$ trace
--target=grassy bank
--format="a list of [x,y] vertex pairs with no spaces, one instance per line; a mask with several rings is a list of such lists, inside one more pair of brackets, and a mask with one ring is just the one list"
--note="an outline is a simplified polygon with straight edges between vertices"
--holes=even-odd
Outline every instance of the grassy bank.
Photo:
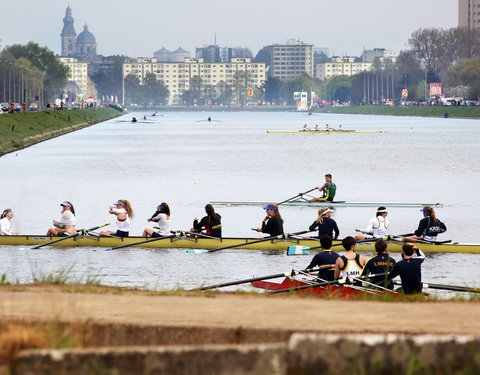
[[352,105],[354,106],[339,107],[325,108],[315,112],[320,113],[351,114],[380,115],[409,116],[434,117],[444,117],[445,113],[448,112],[450,118],[480,118],[480,107],[460,107],[427,106],[402,106],[388,107],[390,106]]
[[39,142],[107,120],[121,115],[121,112],[111,108],[102,108],[100,109],[56,110],[37,112],[17,113],[0,115],[0,156],[13,151],[24,148]]

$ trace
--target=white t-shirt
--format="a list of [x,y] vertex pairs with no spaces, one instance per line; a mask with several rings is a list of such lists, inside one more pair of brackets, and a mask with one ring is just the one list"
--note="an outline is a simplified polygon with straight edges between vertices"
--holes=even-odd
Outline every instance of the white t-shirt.
[[171,228],[171,221],[169,217],[167,219],[167,215],[164,213],[160,213],[153,219],[158,220],[158,224],[159,228],[157,231],[161,236],[167,236],[171,234],[170,232]]
[[369,223],[367,228],[366,228],[361,231],[365,233],[372,234],[375,238],[379,237],[383,237],[386,236],[389,223],[388,219],[387,219],[382,216],[377,216],[379,217],[373,218],[371,219]]
[[123,213],[126,215],[126,219],[123,221],[119,220],[117,215],[116,221],[117,229],[124,232],[129,232],[130,226],[130,219],[127,212],[124,208],[116,209],[118,208],[113,208],[111,213],[118,214]]
[[7,217],[2,218],[4,219],[0,219],[0,235],[13,235],[12,230],[11,232],[12,223],[11,219]]
[[75,226],[76,224],[76,219],[74,214],[69,210],[65,210],[58,221],[54,220],[54,225],[58,227],[71,226]]

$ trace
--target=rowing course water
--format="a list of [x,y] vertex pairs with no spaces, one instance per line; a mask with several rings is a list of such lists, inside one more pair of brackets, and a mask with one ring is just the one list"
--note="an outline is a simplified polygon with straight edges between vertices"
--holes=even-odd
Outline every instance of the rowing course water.
[[[328,172],[333,174],[338,187],[337,199],[360,201],[442,202],[446,206],[437,210],[439,217],[447,224],[448,230],[441,238],[467,242],[480,242],[478,227],[480,220],[477,186],[480,182],[478,148],[480,138],[479,121],[471,120],[345,115],[307,115],[295,113],[227,113],[168,113],[138,124],[125,123],[132,117],[142,118],[144,113],[135,113],[48,141],[0,158],[0,169],[6,178],[0,200],[0,208],[12,207],[15,212],[14,229],[22,233],[44,233],[58,215],[59,203],[68,199],[75,204],[79,227],[89,227],[113,221],[106,208],[118,198],[127,198],[133,203],[137,216],[132,225],[132,233],[140,234],[156,205],[163,201],[170,203],[174,229],[189,229],[194,216],[203,216],[203,207],[209,200],[264,200],[281,201],[323,182],[323,175]],[[86,249],[49,249],[26,253],[10,247],[0,247],[0,273],[6,273],[11,280],[28,280],[33,273],[42,274],[72,267],[75,274],[100,274],[103,281],[114,285],[137,286],[187,287],[280,272],[308,265],[308,260],[265,253],[235,251],[197,256],[171,250],[124,250],[108,253]],[[477,256],[457,255],[434,255],[425,263],[424,272],[436,277],[432,282],[459,281],[474,285],[479,263]],[[224,234],[228,236],[252,236],[250,228],[259,226],[265,212],[259,207],[218,207],[223,219]],[[355,233],[353,228],[364,228],[376,210],[365,208],[338,208],[334,215],[343,236]],[[381,130],[382,134],[266,134],[267,129],[289,130],[302,127],[304,123],[337,126],[360,130]],[[287,232],[305,229],[316,218],[316,208],[284,207],[282,211]],[[418,209],[392,208],[389,215],[392,233],[405,233],[413,230],[421,217]],[[216,121],[205,121],[209,115]]]

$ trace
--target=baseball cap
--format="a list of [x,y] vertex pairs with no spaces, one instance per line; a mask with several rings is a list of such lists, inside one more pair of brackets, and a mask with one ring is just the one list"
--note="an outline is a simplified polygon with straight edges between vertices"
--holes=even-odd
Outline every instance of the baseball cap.
[[278,209],[276,206],[268,205],[262,208],[265,210],[269,210],[267,209],[276,210]]
[[64,207],[72,207],[70,206],[72,205],[67,202],[62,202],[60,205]]
[[120,205],[125,206],[126,204],[124,202],[118,201],[113,204],[115,205]]

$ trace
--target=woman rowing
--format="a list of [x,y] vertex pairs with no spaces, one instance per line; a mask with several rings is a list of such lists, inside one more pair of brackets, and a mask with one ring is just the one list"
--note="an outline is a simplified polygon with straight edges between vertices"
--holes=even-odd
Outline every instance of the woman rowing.
[[12,225],[13,213],[12,209],[9,209],[9,208],[4,210],[0,216],[0,235],[18,235],[21,233],[11,231]]
[[76,234],[76,225],[75,210],[72,203],[68,201],[63,201],[60,205],[62,208],[61,212],[61,216],[59,220],[53,220],[54,228],[49,228],[46,234],[48,236],[66,236]]
[[439,220],[436,216],[435,210],[430,206],[425,206],[422,210],[424,218],[420,220],[419,224],[417,229],[412,236],[406,237],[403,240],[406,242],[414,242],[417,240],[424,240],[430,242],[435,242],[438,234],[445,232],[447,229],[445,224]]
[[192,232],[200,232],[203,230],[205,230],[207,236],[215,237],[220,238],[222,237],[222,232],[221,215],[215,212],[214,207],[210,204],[205,205],[205,211],[207,215],[200,220],[196,216],[193,220],[193,225]]
[[112,231],[104,231],[100,232],[100,236],[106,236],[127,237],[129,236],[130,222],[134,215],[132,207],[128,200],[120,199],[111,206],[109,206],[109,213],[116,216],[116,222],[117,228],[116,232]]
[[151,218],[147,219],[147,221],[152,222],[158,222],[158,231],[150,228],[145,228],[142,235],[144,237],[152,237],[152,238],[170,236],[171,225],[170,214],[170,209],[167,203],[163,202],[157,206],[157,211],[153,214]]
[[262,209],[266,210],[266,215],[262,222],[262,226],[256,229],[259,232],[267,233],[271,237],[279,236],[284,234],[283,225],[283,220],[279,212],[277,204],[270,204]]
[[310,225],[309,230],[314,232],[318,227],[318,237],[320,238],[325,235],[327,235],[331,237],[335,240],[339,237],[339,230],[337,224],[334,219],[330,218],[333,211],[327,207],[325,207],[318,210],[318,216],[316,220]]
[[[368,226],[364,229],[355,229],[356,231],[373,236],[373,238],[382,238],[386,236],[389,223],[388,219],[386,218],[388,214],[386,207],[380,206],[377,210],[376,217],[372,218],[369,222]],[[358,235],[354,237],[357,240],[364,240],[366,236]]]

